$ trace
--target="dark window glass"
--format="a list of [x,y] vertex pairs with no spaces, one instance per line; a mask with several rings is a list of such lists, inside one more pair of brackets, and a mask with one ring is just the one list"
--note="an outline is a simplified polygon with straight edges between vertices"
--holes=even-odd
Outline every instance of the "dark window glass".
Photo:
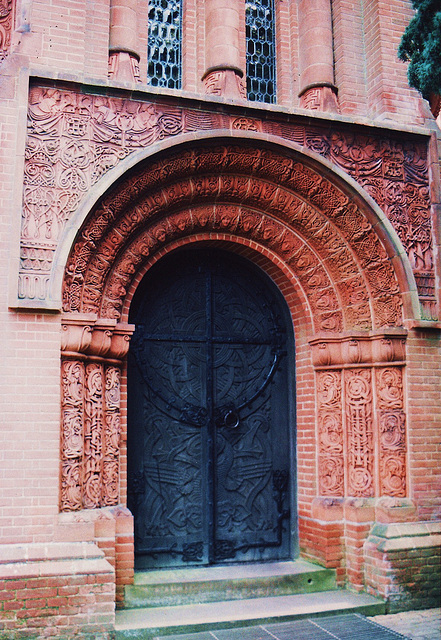
[[148,83],[154,86],[165,87],[173,89],[180,89],[182,80],[182,5],[181,0],[149,0],[148,60]]
[[276,95],[275,60],[275,35],[274,0],[255,0],[251,2],[246,2],[246,27],[247,49],[247,96],[249,100],[274,104]]

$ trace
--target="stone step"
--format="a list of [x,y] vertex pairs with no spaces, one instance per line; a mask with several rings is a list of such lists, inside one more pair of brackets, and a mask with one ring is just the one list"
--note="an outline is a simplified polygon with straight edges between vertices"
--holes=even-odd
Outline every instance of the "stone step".
[[135,584],[125,587],[125,608],[154,607],[190,604],[273,596],[290,595],[298,593],[309,593],[336,589],[335,572],[302,560],[297,561],[260,564],[237,565],[141,572],[135,573]]
[[251,599],[165,607],[133,609],[116,611],[116,640],[135,639],[151,640],[155,638],[170,635],[239,627],[281,622],[321,615],[326,616],[344,613],[358,613],[366,615],[374,615],[385,613],[385,603],[366,594],[357,594],[341,590]]

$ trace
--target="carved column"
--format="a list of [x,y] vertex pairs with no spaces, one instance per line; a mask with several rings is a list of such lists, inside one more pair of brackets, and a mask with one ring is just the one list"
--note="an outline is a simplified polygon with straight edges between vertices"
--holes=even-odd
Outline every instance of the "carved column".
[[240,64],[239,41],[241,0],[206,0],[206,70],[202,78],[206,93],[219,95],[230,98],[246,98],[246,92],[242,78],[244,74]]
[[109,77],[122,81],[132,81],[139,82],[139,61],[140,57],[137,30],[137,8],[138,0],[111,0],[110,5],[109,61]]
[[372,498],[383,496],[406,497],[406,442],[403,385],[403,369],[405,362],[405,331],[391,330],[390,332],[318,337],[310,341],[316,374],[318,433],[317,439],[318,457],[319,495],[324,496]]
[[300,107],[314,110],[338,112],[337,88],[334,83],[333,40],[331,6],[330,0],[299,0],[298,5],[299,34],[300,102]]
[[92,314],[69,314],[64,317],[62,327],[62,364],[61,368],[62,384],[61,439],[61,510],[67,511],[116,505],[119,501],[119,456],[121,363],[128,350],[130,337],[134,329],[132,325],[117,324],[114,320],[98,319]]

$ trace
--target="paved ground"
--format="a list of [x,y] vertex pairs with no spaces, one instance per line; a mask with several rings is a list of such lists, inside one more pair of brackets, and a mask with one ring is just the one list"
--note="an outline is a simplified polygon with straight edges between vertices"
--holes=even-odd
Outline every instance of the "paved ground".
[[[167,640],[333,640],[394,640],[404,637],[410,640],[441,640],[441,609],[432,609],[421,611],[416,611],[371,617],[366,618],[359,614],[344,614],[340,616],[322,617],[314,617],[290,622],[269,624],[231,629],[212,630],[188,634],[168,636]],[[155,638],[155,640],[165,640],[165,638]]]
[[401,613],[386,615],[381,615],[370,618],[379,624],[406,636],[412,640],[441,640],[441,608],[435,608],[426,610],[405,612]]

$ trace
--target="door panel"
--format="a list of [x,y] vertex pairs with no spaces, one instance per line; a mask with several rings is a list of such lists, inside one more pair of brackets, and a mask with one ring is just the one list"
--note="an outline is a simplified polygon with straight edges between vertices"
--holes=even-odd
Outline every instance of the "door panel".
[[137,324],[129,355],[128,503],[135,517],[135,546],[140,567],[281,559],[289,556],[289,473],[290,461],[288,431],[289,414],[286,334],[280,300],[276,292],[260,274],[244,260],[219,251],[182,251],[158,264],[143,282],[134,301],[131,321]]

